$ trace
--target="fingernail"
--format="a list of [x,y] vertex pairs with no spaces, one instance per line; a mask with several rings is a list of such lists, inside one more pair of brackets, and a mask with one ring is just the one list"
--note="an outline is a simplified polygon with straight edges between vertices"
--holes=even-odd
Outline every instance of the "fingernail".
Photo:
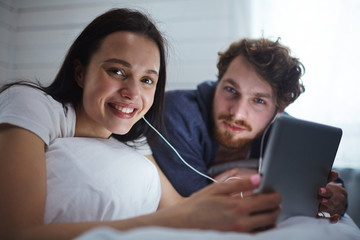
[[255,175],[251,175],[250,178],[251,183],[254,185],[258,185],[260,183],[261,179],[260,175],[256,174]]
[[320,188],[321,194],[325,194],[326,193],[326,189],[324,188]]
[[327,203],[328,201],[328,199],[323,198],[322,201],[322,203]]

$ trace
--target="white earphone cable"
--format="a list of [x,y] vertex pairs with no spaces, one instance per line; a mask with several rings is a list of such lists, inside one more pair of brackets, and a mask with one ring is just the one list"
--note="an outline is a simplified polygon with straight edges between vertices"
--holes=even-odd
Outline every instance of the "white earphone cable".
[[202,173],[193,167],[185,161],[174,147],[161,135],[162,134],[146,120],[145,117],[142,117],[145,122],[159,135],[176,154],[184,164],[194,171],[198,174],[214,182],[218,182],[216,180],[210,177],[205,174]]

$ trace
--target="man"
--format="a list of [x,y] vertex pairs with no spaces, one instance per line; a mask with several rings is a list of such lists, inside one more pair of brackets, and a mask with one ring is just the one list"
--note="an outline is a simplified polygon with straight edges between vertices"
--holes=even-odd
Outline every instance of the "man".
[[[215,177],[218,181],[222,181],[232,176],[254,173],[257,169],[257,165],[250,159],[258,159],[262,148],[261,141],[267,128],[278,113],[283,112],[288,105],[295,101],[304,90],[300,79],[304,72],[304,67],[298,59],[290,56],[290,50],[276,41],[275,42],[265,39],[254,40],[244,39],[231,45],[226,51],[219,54],[217,82],[204,82],[198,85],[197,90],[179,90],[167,92],[165,110],[166,138],[176,149],[185,161],[201,173],[208,174],[211,169],[215,175],[219,173],[216,169],[224,170],[230,165],[230,169]],[[179,193],[184,196],[188,196],[210,183],[209,179],[203,177],[192,170],[182,162],[173,150],[160,138],[149,140],[154,156],[159,165]],[[330,184],[325,188],[321,188],[319,194],[323,202],[322,210],[332,210],[331,215],[338,217],[344,213],[346,201],[339,201],[347,194],[341,185]],[[245,167],[239,167],[233,163],[243,163]],[[232,164],[236,168],[231,168]]]

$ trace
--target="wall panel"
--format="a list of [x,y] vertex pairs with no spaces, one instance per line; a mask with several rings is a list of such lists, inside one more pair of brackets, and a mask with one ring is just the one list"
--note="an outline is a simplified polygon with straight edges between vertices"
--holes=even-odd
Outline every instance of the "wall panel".
[[14,29],[14,23],[15,25],[14,18],[15,14],[16,14],[14,6],[14,2],[10,0],[2,0],[0,3],[0,83],[5,80],[11,78],[13,70],[11,65],[13,61],[12,50],[13,49],[11,45],[12,40],[12,36]]
[[216,69],[217,52],[227,46],[237,33],[236,28],[237,24],[233,21],[236,14],[235,4],[236,0],[176,0],[172,1],[160,0],[153,0],[149,1],[141,0],[126,1],[118,0],[109,1],[91,0],[67,0],[59,1],[37,0],[16,0],[16,25],[14,26],[13,39],[7,49],[13,49],[13,56],[12,69],[14,70],[13,77],[25,77],[26,73],[31,78],[36,76],[47,85],[56,72],[56,66],[60,64],[68,48],[78,34],[92,19],[110,8],[117,7],[127,7],[139,9],[149,13],[168,39],[169,47],[168,88],[175,88],[179,87],[192,88],[205,79],[215,79]]

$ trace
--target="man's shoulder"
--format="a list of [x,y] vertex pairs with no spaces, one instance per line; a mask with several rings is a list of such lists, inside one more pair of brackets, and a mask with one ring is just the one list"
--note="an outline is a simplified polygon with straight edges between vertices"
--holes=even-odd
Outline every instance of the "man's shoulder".
[[193,108],[197,108],[198,103],[196,95],[196,90],[170,90],[172,91],[167,91],[165,97],[165,107],[166,111],[174,111],[178,109],[182,109],[186,108],[188,111],[189,109],[193,110]]
[[184,103],[188,107],[195,104],[196,106],[209,103],[212,101],[214,91],[216,83],[212,81],[204,81],[198,85],[196,89],[173,90],[170,90],[166,92],[165,101],[166,105],[172,105],[182,107]]
[[171,100],[174,99],[178,100],[181,99],[188,99],[188,98],[196,95],[196,90],[194,89],[183,89],[181,90],[170,90],[166,91],[166,98]]

